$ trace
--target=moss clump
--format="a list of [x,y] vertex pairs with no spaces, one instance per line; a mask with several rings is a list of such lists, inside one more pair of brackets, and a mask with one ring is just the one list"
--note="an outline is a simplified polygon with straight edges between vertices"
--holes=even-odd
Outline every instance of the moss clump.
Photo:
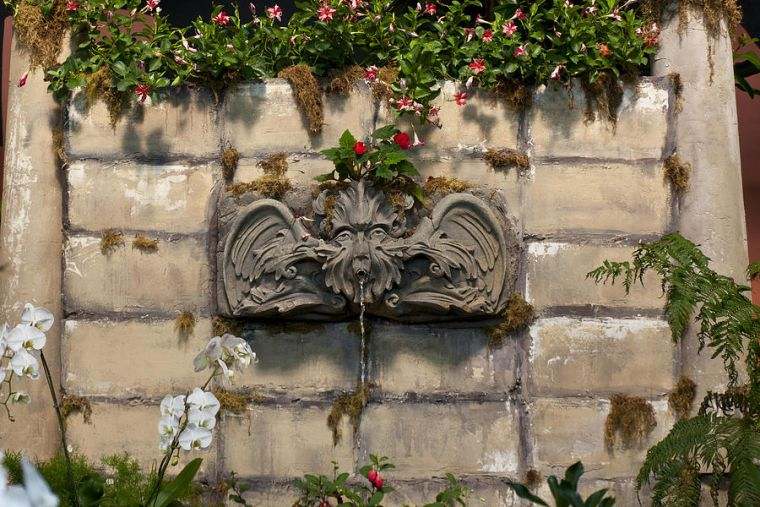
[[364,70],[357,65],[351,65],[333,73],[327,88],[329,92],[347,96],[354,87],[357,82],[361,80],[364,74]]
[[175,322],[175,329],[180,337],[185,339],[190,336],[193,332],[196,322],[195,316],[191,312],[183,311],[176,317]]
[[311,134],[315,135],[321,133],[323,122],[323,112],[322,91],[317,80],[313,74],[310,67],[305,64],[300,64],[283,69],[278,73],[278,77],[286,79],[290,84],[293,89],[295,95],[296,103],[301,111],[306,117],[308,121],[308,129]]
[[523,169],[529,168],[530,162],[526,153],[508,148],[496,149],[489,148],[483,156],[484,160],[494,169],[506,169],[516,167]]
[[[724,19],[729,29],[733,30],[740,24],[742,17],[742,12],[737,0],[679,0],[677,14],[679,18],[679,34],[683,35],[688,25],[688,13],[690,9],[702,14],[706,29],[709,35],[714,38],[720,35],[722,30],[721,24]],[[660,23],[666,15],[669,15],[668,8],[672,4],[672,0],[642,0],[640,9],[645,19],[649,22]]]
[[677,154],[673,154],[666,159],[664,163],[664,172],[666,177],[671,183],[676,191],[680,193],[688,189],[689,183],[689,177],[692,169],[691,164],[682,160]]
[[132,241],[132,248],[148,254],[156,253],[158,250],[158,240],[156,239],[149,238],[142,234],[138,234]]
[[51,132],[52,138],[53,153],[55,158],[57,167],[60,169],[64,168],[68,165],[69,161],[68,157],[65,151],[65,136],[61,127],[54,127]]
[[341,421],[344,416],[348,417],[354,431],[357,432],[361,419],[361,415],[369,400],[372,387],[369,383],[363,382],[355,391],[348,393],[343,393],[336,398],[332,405],[331,411],[327,419],[327,426],[331,429],[333,438],[333,444],[337,445],[340,441],[342,437],[340,426]]
[[675,108],[676,112],[681,112],[683,108],[683,96],[684,86],[681,77],[679,73],[671,73],[670,77],[673,87],[674,94],[675,98]]
[[60,406],[61,412],[64,418],[65,418],[74,413],[81,413],[84,421],[87,425],[91,423],[92,408],[89,399],[79,396],[66,394],[62,396]]
[[109,113],[110,123],[113,128],[118,121],[130,108],[132,103],[130,94],[126,92],[119,92],[113,85],[112,77],[110,71],[107,67],[102,67],[95,72],[87,76],[85,87],[85,93],[87,108],[92,107],[98,100],[102,100],[105,104]]
[[619,435],[624,448],[628,448],[641,445],[656,426],[656,421],[653,406],[643,398],[617,394],[611,397],[611,410],[607,417],[605,424],[604,440],[608,450],[612,450],[617,436]]
[[285,177],[288,165],[286,153],[274,153],[257,164],[263,169],[264,175],[251,182],[243,182],[226,186],[227,189],[233,196],[238,197],[248,192],[257,192],[268,198],[281,199],[288,191],[292,189],[292,185],[289,179]]
[[472,187],[470,183],[460,179],[445,177],[431,177],[433,176],[427,178],[423,185],[423,189],[428,196],[444,196],[453,193],[462,192]]
[[504,340],[508,335],[530,324],[535,316],[533,307],[518,293],[513,293],[508,300],[506,309],[503,314],[503,321],[496,325],[487,329],[487,335],[489,339],[488,345],[489,349],[494,350],[503,346]]
[[692,380],[682,375],[678,381],[674,390],[668,395],[668,403],[677,420],[682,420],[688,418],[691,412],[694,401],[696,397],[696,383]]
[[125,243],[124,236],[122,232],[114,229],[110,229],[105,231],[101,234],[100,249],[102,255],[109,255],[118,248],[124,247]]
[[371,86],[373,97],[377,100],[387,100],[393,97],[393,91],[391,86],[398,78],[399,72],[398,68],[391,66],[386,66],[378,68],[378,79]]
[[530,489],[536,489],[541,483],[542,478],[541,473],[534,469],[531,469],[526,472],[525,479],[525,485]]
[[233,147],[227,147],[222,151],[220,159],[222,167],[223,175],[226,181],[231,181],[237,169],[240,156],[239,152]]
[[532,105],[532,92],[530,88],[521,82],[514,80],[501,80],[496,85],[493,90],[495,96],[504,100],[510,108],[518,112],[522,111],[528,108]]
[[66,2],[62,0],[55,0],[49,13],[45,15],[41,7],[28,0],[24,0],[17,5],[14,17],[14,30],[21,44],[28,48],[30,53],[30,67],[33,69],[38,67],[47,68],[55,65],[61,50],[64,36],[69,26],[68,15],[65,9]]
[[221,410],[225,410],[238,415],[245,412],[249,404],[261,403],[264,399],[262,395],[254,391],[253,392],[244,394],[230,391],[220,388],[215,388],[213,393],[219,401]]
[[602,118],[608,120],[614,127],[617,124],[618,112],[623,100],[623,88],[618,79],[612,73],[601,73],[593,83],[582,81],[582,85],[586,100],[585,121],[590,122],[594,121],[598,113]]
[[242,333],[243,327],[240,322],[217,315],[212,318],[212,331],[215,336],[221,336],[228,333],[239,337]]

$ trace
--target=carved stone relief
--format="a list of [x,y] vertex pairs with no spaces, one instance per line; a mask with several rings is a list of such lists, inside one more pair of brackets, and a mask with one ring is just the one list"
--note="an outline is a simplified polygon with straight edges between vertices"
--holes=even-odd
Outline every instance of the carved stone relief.
[[460,318],[493,316],[503,311],[514,286],[516,267],[516,238],[511,226],[499,220],[485,200],[468,193],[457,193],[446,196],[437,203],[428,217],[418,218],[415,228],[408,227],[409,219],[389,202],[383,192],[364,181],[356,181],[337,192],[323,191],[313,202],[314,220],[299,218],[283,203],[272,199],[256,200],[239,211],[226,236],[220,267],[223,303],[231,315],[241,317],[268,317],[287,316],[295,319],[332,320],[358,314],[362,300],[368,314],[409,322],[439,321]]

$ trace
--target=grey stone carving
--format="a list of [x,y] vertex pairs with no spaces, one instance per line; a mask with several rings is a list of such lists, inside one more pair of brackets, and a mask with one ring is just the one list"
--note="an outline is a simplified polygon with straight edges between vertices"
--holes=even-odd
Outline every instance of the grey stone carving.
[[[466,317],[488,317],[502,312],[513,287],[515,264],[514,233],[500,222],[485,201],[471,194],[460,193],[448,195],[438,202],[429,217],[422,217],[414,230],[409,230],[406,219],[390,204],[384,193],[364,181],[352,182],[337,194],[324,191],[313,202],[315,221],[295,217],[284,203],[270,199],[257,200],[242,210],[227,235],[222,261],[223,294],[232,315],[258,317],[289,316],[296,319],[321,320],[341,318],[357,314],[362,300],[368,314],[409,322],[435,321]],[[411,208],[411,198],[406,207]]]

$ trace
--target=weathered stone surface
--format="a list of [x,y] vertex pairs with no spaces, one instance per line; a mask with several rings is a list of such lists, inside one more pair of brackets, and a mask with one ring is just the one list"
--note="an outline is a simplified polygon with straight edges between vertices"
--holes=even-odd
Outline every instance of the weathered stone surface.
[[221,172],[215,164],[203,165],[148,165],[131,162],[111,163],[100,163],[93,161],[83,161],[72,164],[68,169],[68,217],[72,228],[95,231],[116,228],[186,233],[205,233],[209,226],[207,218],[212,201],[212,193],[215,178]]
[[489,402],[485,403],[466,402],[449,404],[409,403],[370,404],[365,410],[360,429],[360,463],[367,461],[369,453],[391,456],[396,467],[394,475],[400,478],[423,478],[442,475],[447,472],[458,474],[482,474],[515,475],[518,466],[519,436],[513,410],[506,402]]
[[564,88],[555,85],[539,87],[534,96],[533,105],[528,112],[528,120],[534,155],[538,157],[585,157],[622,159],[661,158],[666,144],[667,128],[667,114],[669,106],[669,79],[642,79],[634,86],[626,85],[616,127],[609,122],[598,118],[590,122],[585,121],[586,99],[579,83],[575,82],[570,95]]
[[[441,129],[429,124],[420,127],[418,120],[415,129],[425,146],[416,149],[420,154],[439,156],[443,153],[464,150],[507,147],[516,148],[518,144],[519,119],[520,115],[509,107],[504,99],[495,97],[487,92],[474,89],[467,91],[470,96],[465,106],[457,106],[454,100],[454,94],[458,91],[456,82],[444,82],[440,96],[432,103],[440,108],[439,117],[442,125]],[[383,102],[380,109],[378,126],[394,123],[395,112]],[[407,118],[401,118],[395,122],[400,129],[408,132],[411,136],[414,132]]]
[[[242,496],[249,505],[259,507],[273,507],[290,506],[295,504],[299,498],[299,491],[290,483],[265,484],[260,481],[256,481],[248,486],[251,488],[244,492]],[[225,504],[229,507],[235,507],[241,505],[231,500],[230,500]]]
[[627,478],[635,476],[645,456],[647,448],[660,440],[668,433],[674,422],[673,416],[669,413],[666,400],[653,402],[657,425],[641,448],[622,449],[620,444],[616,444],[612,452],[607,451],[604,441],[605,420],[611,406],[607,400],[555,399],[544,398],[533,401],[529,406],[531,425],[534,466],[545,475],[562,475],[566,467],[579,460],[583,462],[586,471],[585,480]]
[[419,326],[373,323],[370,342],[371,378],[377,382],[384,393],[404,394],[408,392],[425,393],[472,392],[505,393],[516,381],[516,344],[510,339],[499,349],[489,350],[487,337],[484,328],[458,329],[435,326]]
[[346,419],[342,421],[341,427],[343,438],[337,446],[333,446],[332,433],[325,423],[330,410],[330,406],[309,406],[302,404],[254,407],[243,416],[225,415],[221,425],[225,434],[223,452],[226,468],[244,476],[260,476],[299,477],[306,473],[320,473],[331,475],[333,470],[331,461],[336,461],[342,470],[352,470],[353,464],[352,430]]
[[664,320],[638,319],[582,319],[560,317],[537,320],[530,328],[531,343],[530,356],[532,388],[537,395],[576,395],[624,393],[651,396],[667,393],[673,386],[674,380],[676,349],[673,345],[668,324]]
[[526,186],[524,220],[526,233],[545,234],[561,232],[608,232],[635,234],[662,234],[666,229],[670,215],[669,189],[662,172],[662,164],[655,162],[637,165],[595,162],[584,163],[574,162],[555,162],[551,163],[536,163],[532,179]]
[[173,320],[136,319],[138,320],[115,321],[104,320],[66,320],[62,345],[62,383],[68,393],[88,396],[92,395],[125,398],[137,396],[158,397],[171,392],[191,391],[193,387],[203,384],[208,377],[208,372],[195,373],[192,366],[195,355],[203,349],[212,335],[210,319],[198,319],[192,334],[187,337],[179,337]]
[[70,236],[65,247],[64,293],[67,312],[81,311],[92,312],[132,312],[151,311],[172,314],[178,311],[190,311],[196,314],[207,314],[211,297],[210,277],[206,249],[203,240],[188,238],[176,240],[160,240],[157,253],[143,253],[131,247],[132,236],[125,236],[126,246],[118,248],[108,255],[103,255],[100,250],[100,238],[88,236]]
[[[305,154],[291,154],[286,158],[288,166],[285,176],[293,183],[307,185],[319,185],[315,179],[317,176],[325,174],[333,170],[334,166],[332,162],[323,158],[319,155]],[[233,179],[233,183],[248,182],[263,176],[265,171],[257,164],[265,158],[241,158]]]
[[[426,505],[435,500],[437,494],[446,489],[448,482],[443,479],[434,480],[404,481],[395,480],[395,473],[391,471],[385,475],[396,490],[386,497],[389,501],[383,500],[383,505],[392,506]],[[521,505],[520,501],[505,484],[498,479],[471,477],[466,478],[458,477],[471,491],[466,500],[466,505],[480,505],[492,507],[509,507]],[[501,474],[500,479],[505,477]]]
[[644,277],[644,287],[637,283],[632,288],[630,294],[626,294],[622,280],[617,280],[615,284],[596,284],[592,279],[586,279],[586,274],[602,264],[604,260],[621,261],[631,259],[635,247],[619,246],[606,246],[552,242],[529,242],[526,251],[526,299],[538,309],[548,307],[597,305],[615,307],[625,307],[641,309],[661,309],[665,303],[659,279],[655,274],[649,273]]
[[358,139],[372,132],[374,124],[374,114],[376,107],[367,87],[359,84],[348,97],[331,94],[323,96],[324,106],[324,123],[321,134],[313,136],[308,133],[308,123],[296,105],[292,88],[284,79],[272,79],[262,83],[242,84],[227,93],[224,101],[222,122],[225,138],[245,157],[256,156],[270,151],[303,152],[314,151],[336,145],[341,134],[347,129]]
[[83,93],[74,97],[68,108],[68,153],[71,158],[123,158],[131,156],[154,157],[199,157],[216,158],[219,152],[220,140],[213,97],[210,92],[197,90],[193,91],[183,90],[175,93],[166,99],[154,104],[148,101],[144,104],[136,103],[113,128],[104,102],[99,101],[88,110],[85,105]]

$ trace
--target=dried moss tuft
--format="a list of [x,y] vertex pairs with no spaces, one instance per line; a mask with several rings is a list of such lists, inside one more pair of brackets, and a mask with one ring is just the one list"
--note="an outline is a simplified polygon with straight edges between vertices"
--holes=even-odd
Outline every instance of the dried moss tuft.
[[488,347],[492,350],[497,349],[503,346],[504,340],[508,335],[530,324],[534,318],[535,314],[532,305],[526,302],[522,295],[518,293],[513,293],[508,300],[507,306],[503,314],[503,321],[497,325],[487,329],[487,334],[489,338]]
[[664,172],[666,177],[671,183],[677,192],[683,192],[688,189],[689,183],[689,177],[692,169],[691,164],[682,160],[677,154],[673,154],[666,159],[664,163]]
[[534,469],[530,469],[526,472],[525,479],[525,485],[530,489],[535,489],[541,485],[542,476],[540,472]]
[[132,248],[140,251],[143,253],[150,254],[158,252],[158,243],[159,243],[157,239],[153,239],[139,233],[132,241]]
[[489,148],[483,156],[484,160],[494,169],[505,169],[515,167],[523,169],[529,168],[530,164],[529,158],[526,153],[508,148],[497,149]]
[[109,113],[110,124],[113,128],[120,118],[130,109],[132,104],[131,95],[127,92],[119,92],[113,85],[112,77],[110,71],[107,67],[102,67],[95,72],[87,76],[85,87],[85,95],[88,108],[93,106],[98,100],[102,100],[105,104]]
[[362,383],[355,391],[348,393],[343,393],[336,398],[332,405],[331,411],[327,419],[327,426],[331,429],[333,437],[333,444],[336,445],[341,441],[342,436],[340,426],[341,421],[344,416],[348,417],[354,431],[357,432],[361,419],[361,415],[369,400],[372,387],[369,383]]
[[221,336],[228,333],[239,337],[242,333],[243,327],[241,323],[235,320],[218,315],[217,315],[212,318],[212,331],[215,336]]
[[287,154],[283,152],[279,152],[270,155],[266,158],[257,163],[262,169],[265,175],[279,178],[284,177],[288,167],[287,158]]
[[91,422],[92,408],[90,402],[87,398],[79,396],[67,394],[64,394],[61,399],[60,407],[62,415],[65,418],[74,413],[81,413],[86,424],[90,424]]
[[240,156],[239,152],[233,147],[227,147],[222,152],[220,159],[222,167],[223,175],[226,181],[231,181],[237,169]]
[[251,182],[243,182],[226,186],[227,190],[236,197],[238,197],[248,192],[256,192],[261,194],[266,197],[280,200],[287,192],[292,189],[292,185],[289,179],[285,177],[288,165],[285,153],[274,153],[257,164],[263,169],[264,175]]
[[431,177],[433,176],[427,178],[423,185],[423,190],[430,196],[444,196],[453,193],[462,192],[472,187],[471,183],[459,179],[447,177]]
[[194,315],[190,312],[186,311],[183,311],[176,317],[175,322],[175,329],[180,337],[184,339],[188,337],[192,334],[196,324],[196,320]]
[[529,108],[532,104],[532,90],[524,84],[515,80],[500,80],[493,89],[494,96],[504,99],[508,106],[515,111],[519,112]]
[[118,248],[125,246],[124,236],[122,232],[114,229],[110,229],[105,231],[101,234],[100,249],[102,255],[109,255]]
[[364,75],[364,71],[359,65],[351,65],[333,73],[327,88],[329,92],[348,96],[358,81],[360,81]]
[[601,73],[594,83],[589,83],[582,80],[582,85],[585,95],[586,102],[585,119],[588,123],[594,121],[598,113],[602,118],[608,121],[615,127],[617,122],[619,108],[622,103],[624,90],[618,79],[612,73]]
[[671,73],[670,76],[673,87],[675,98],[675,108],[676,112],[681,112],[683,109],[683,101],[684,103],[683,95],[684,87],[682,79],[680,73]]
[[229,391],[222,388],[216,388],[212,391],[220,403],[220,409],[239,415],[245,412],[249,404],[255,404],[260,403],[265,399],[262,395],[255,391],[243,394],[238,392]]
[[682,376],[678,381],[674,390],[668,395],[668,403],[677,420],[682,420],[688,418],[691,412],[692,408],[697,392],[697,386],[695,382],[688,377]]
[[45,16],[40,6],[34,4],[28,0],[24,0],[17,6],[14,18],[14,31],[22,45],[29,49],[30,55],[30,65],[32,69],[40,67],[47,68],[55,65],[63,44],[64,36],[69,27],[68,16],[65,8],[66,0],[55,0],[49,15]]
[[57,167],[61,169],[67,166],[69,162],[69,160],[65,150],[65,138],[63,130],[61,127],[54,127],[52,130],[52,138],[53,152],[56,162]]
[[[679,0],[677,14],[679,18],[679,34],[683,35],[688,25],[688,13],[690,9],[702,14],[706,29],[709,35],[714,38],[718,37],[722,31],[721,23],[725,20],[730,32],[740,25],[742,17],[742,11],[737,0]],[[667,16],[672,14],[668,8],[672,4],[672,0],[641,0],[641,11],[646,21],[659,23]]]
[[604,440],[608,449],[612,450],[618,435],[624,448],[630,448],[634,446],[640,446],[656,426],[656,421],[653,406],[643,398],[639,397],[616,394],[611,397],[611,410],[607,417],[605,424]]
[[324,118],[323,113],[322,91],[317,80],[313,74],[310,67],[305,64],[300,64],[283,69],[278,73],[278,77],[286,79],[290,84],[293,89],[298,107],[308,120],[308,129],[310,133],[315,135],[321,133]]

